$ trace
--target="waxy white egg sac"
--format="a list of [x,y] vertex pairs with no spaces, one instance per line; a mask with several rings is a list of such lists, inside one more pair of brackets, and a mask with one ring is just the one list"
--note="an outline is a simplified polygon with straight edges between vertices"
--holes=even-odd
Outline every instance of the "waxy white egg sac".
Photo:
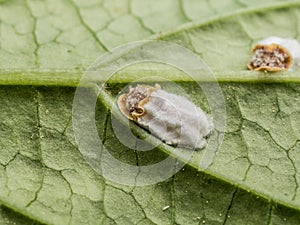
[[197,107],[194,103],[184,97],[162,90],[158,84],[154,86],[142,85],[138,85],[135,87],[131,87],[128,93],[123,94],[118,97],[117,103],[120,110],[127,118],[134,121],[167,144],[174,146],[182,147],[192,149],[200,149],[205,147],[207,143],[206,139],[213,130],[212,118],[206,115],[201,108]]

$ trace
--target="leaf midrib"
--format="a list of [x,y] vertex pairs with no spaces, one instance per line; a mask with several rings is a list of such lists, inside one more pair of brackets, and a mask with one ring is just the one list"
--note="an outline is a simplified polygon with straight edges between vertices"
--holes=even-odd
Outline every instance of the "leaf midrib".
[[[16,70],[0,70],[0,85],[32,85],[39,86],[43,85],[52,86],[50,85],[59,86],[67,86],[76,87],[80,80],[84,71],[70,69],[62,70],[50,69],[46,71],[31,69],[33,70],[23,69],[25,70],[20,69]],[[222,75],[218,73],[214,73],[218,82],[277,82],[281,83],[286,82],[293,82],[297,83],[300,82],[300,77],[295,73],[287,72],[271,74],[271,76],[258,72],[242,71],[239,73],[227,71],[229,72],[222,72]],[[295,2],[294,1],[287,3],[280,3],[276,5],[257,9],[252,9],[240,10],[236,12],[224,15],[220,17],[214,17],[207,21],[197,22],[191,22],[184,24],[178,28],[150,37],[151,40],[157,40],[165,38],[172,35],[192,29],[204,27],[206,26],[232,17],[269,10],[287,8],[293,6],[300,6],[300,2]],[[270,200],[269,196],[262,195],[254,190],[250,190],[241,185],[233,184],[231,180],[225,179],[209,171],[205,171],[205,173],[245,190],[249,190],[256,195],[264,198]],[[126,75],[124,79],[112,82],[127,83],[133,78],[127,75],[140,73],[132,68]],[[299,209],[292,205],[289,205],[285,202],[281,202],[276,200],[276,202],[285,206],[299,210]],[[168,77],[167,71],[160,71]],[[100,76],[98,82],[104,82]],[[176,81],[192,81],[187,79],[188,80],[173,80]],[[194,165],[189,165],[196,169]],[[110,99],[113,104],[113,100],[111,97]],[[168,153],[165,149],[161,149]]]
[[[0,72],[0,85],[29,85],[42,86],[46,85],[53,86],[63,86],[76,87],[80,81],[81,78],[84,73],[85,69],[57,69],[53,68],[45,69],[23,68],[17,69],[2,69]],[[161,40],[173,35],[190,30],[203,27],[238,16],[262,12],[279,9],[283,9],[295,6],[300,6],[300,1],[291,1],[282,3],[280,3],[273,5],[268,5],[263,7],[242,9],[237,11],[219,16],[212,17],[205,21],[201,20],[185,23],[177,28],[151,36],[148,40]],[[297,83],[300,82],[300,77],[293,72],[284,72],[264,74],[260,72],[247,71],[245,70],[238,73],[235,71],[230,71],[214,72],[216,81],[221,82],[270,82],[274,83],[287,82],[293,82]],[[123,76],[118,77],[118,80],[112,80],[113,83],[127,83],[133,80],[137,73],[141,71],[133,69],[129,69],[129,73],[123,75]],[[172,76],[173,81],[196,81],[186,77],[184,80]],[[167,79],[171,77],[171,75],[167,74],[168,71],[162,70],[164,71],[156,71],[163,75],[165,74]],[[100,76],[95,82],[106,82]],[[210,80],[201,80],[201,77],[198,81],[212,81]]]

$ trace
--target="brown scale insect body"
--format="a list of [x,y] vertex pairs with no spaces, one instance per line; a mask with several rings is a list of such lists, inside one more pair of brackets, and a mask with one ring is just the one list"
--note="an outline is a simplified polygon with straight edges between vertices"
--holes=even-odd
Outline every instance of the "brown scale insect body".
[[271,36],[264,39],[255,44],[252,50],[252,55],[250,60],[248,64],[248,69],[252,70],[273,71],[292,70],[300,65],[300,45],[298,41],[294,39]]

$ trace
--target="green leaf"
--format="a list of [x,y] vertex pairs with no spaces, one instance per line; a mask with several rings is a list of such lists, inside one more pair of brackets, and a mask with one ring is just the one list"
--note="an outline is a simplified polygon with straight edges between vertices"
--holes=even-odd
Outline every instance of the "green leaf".
[[4,206],[0,206],[0,223],[4,225],[14,224],[27,225],[39,225],[42,223],[37,222],[25,217],[20,214],[19,214]]
[[[12,224],[194,224],[299,224],[300,219],[299,180],[299,84],[298,71],[264,75],[260,73],[245,71],[252,44],[264,37],[273,35],[298,38],[300,8],[300,1],[195,1],[143,1],[139,0],[127,1],[57,1],[12,0],[0,3],[0,69],[0,203],[0,224]],[[225,98],[227,123],[224,140],[213,162],[206,171],[197,171],[203,151],[196,152],[186,166],[173,176],[162,182],[147,186],[128,186],[112,182],[93,170],[79,151],[73,132],[72,111],[75,88],[84,70],[100,55],[120,45],[147,38],[157,40],[165,40],[177,43],[193,51],[200,56],[213,71],[220,83]],[[166,159],[174,149],[164,144],[146,152],[140,152],[126,147],[116,137],[111,122],[115,118],[122,121],[123,117],[112,115],[109,106],[121,89],[135,78],[155,74],[170,79],[180,85],[194,102],[207,112],[211,108],[197,84],[177,70],[154,64],[142,64],[133,66],[119,72],[112,78],[97,104],[95,117],[99,136],[112,156],[128,165],[139,166],[151,165]],[[129,124],[136,135],[142,137],[149,135],[135,124]],[[187,150],[183,149],[173,160],[184,161]],[[121,166],[118,174],[126,176]],[[162,86],[168,88],[168,83],[162,82]],[[149,142],[154,143],[158,139],[152,138]],[[99,83],[103,82],[104,78],[99,77]]]

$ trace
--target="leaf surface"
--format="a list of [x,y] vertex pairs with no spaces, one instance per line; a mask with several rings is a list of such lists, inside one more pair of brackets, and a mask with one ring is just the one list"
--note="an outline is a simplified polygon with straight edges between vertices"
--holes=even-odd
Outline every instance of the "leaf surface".
[[[300,1],[197,1],[193,0],[181,1],[126,1],[55,1],[11,0],[0,3],[1,46],[0,51],[1,84],[0,91],[0,200],[2,205],[0,209],[0,224],[40,224],[221,224],[300,224],[299,175],[299,84],[298,71],[266,75],[245,70],[252,44],[267,36],[276,35],[298,39],[300,8]],[[148,38],[175,42],[197,53],[213,71],[220,83],[225,98],[227,124],[223,143],[209,168],[203,172],[197,171],[203,151],[196,152],[188,165],[166,181],[150,186],[127,186],[111,182],[94,171],[82,157],[74,137],[72,125],[72,105],[75,91],[74,87],[78,82],[82,73],[97,57],[119,45]],[[143,64],[128,68],[116,75],[117,79],[108,86],[109,101],[98,102],[95,116],[99,135],[111,154],[117,159],[127,164],[140,166],[153,164],[166,158],[173,149],[164,145],[147,152],[140,152],[127,148],[116,138],[111,124],[112,116],[107,106],[115,97],[119,90],[143,71],[145,75],[155,72],[178,83],[194,102],[206,111],[211,110],[204,95],[195,83],[185,79],[181,72]],[[141,136],[146,132],[132,125]],[[184,150],[176,158],[184,161]]]

